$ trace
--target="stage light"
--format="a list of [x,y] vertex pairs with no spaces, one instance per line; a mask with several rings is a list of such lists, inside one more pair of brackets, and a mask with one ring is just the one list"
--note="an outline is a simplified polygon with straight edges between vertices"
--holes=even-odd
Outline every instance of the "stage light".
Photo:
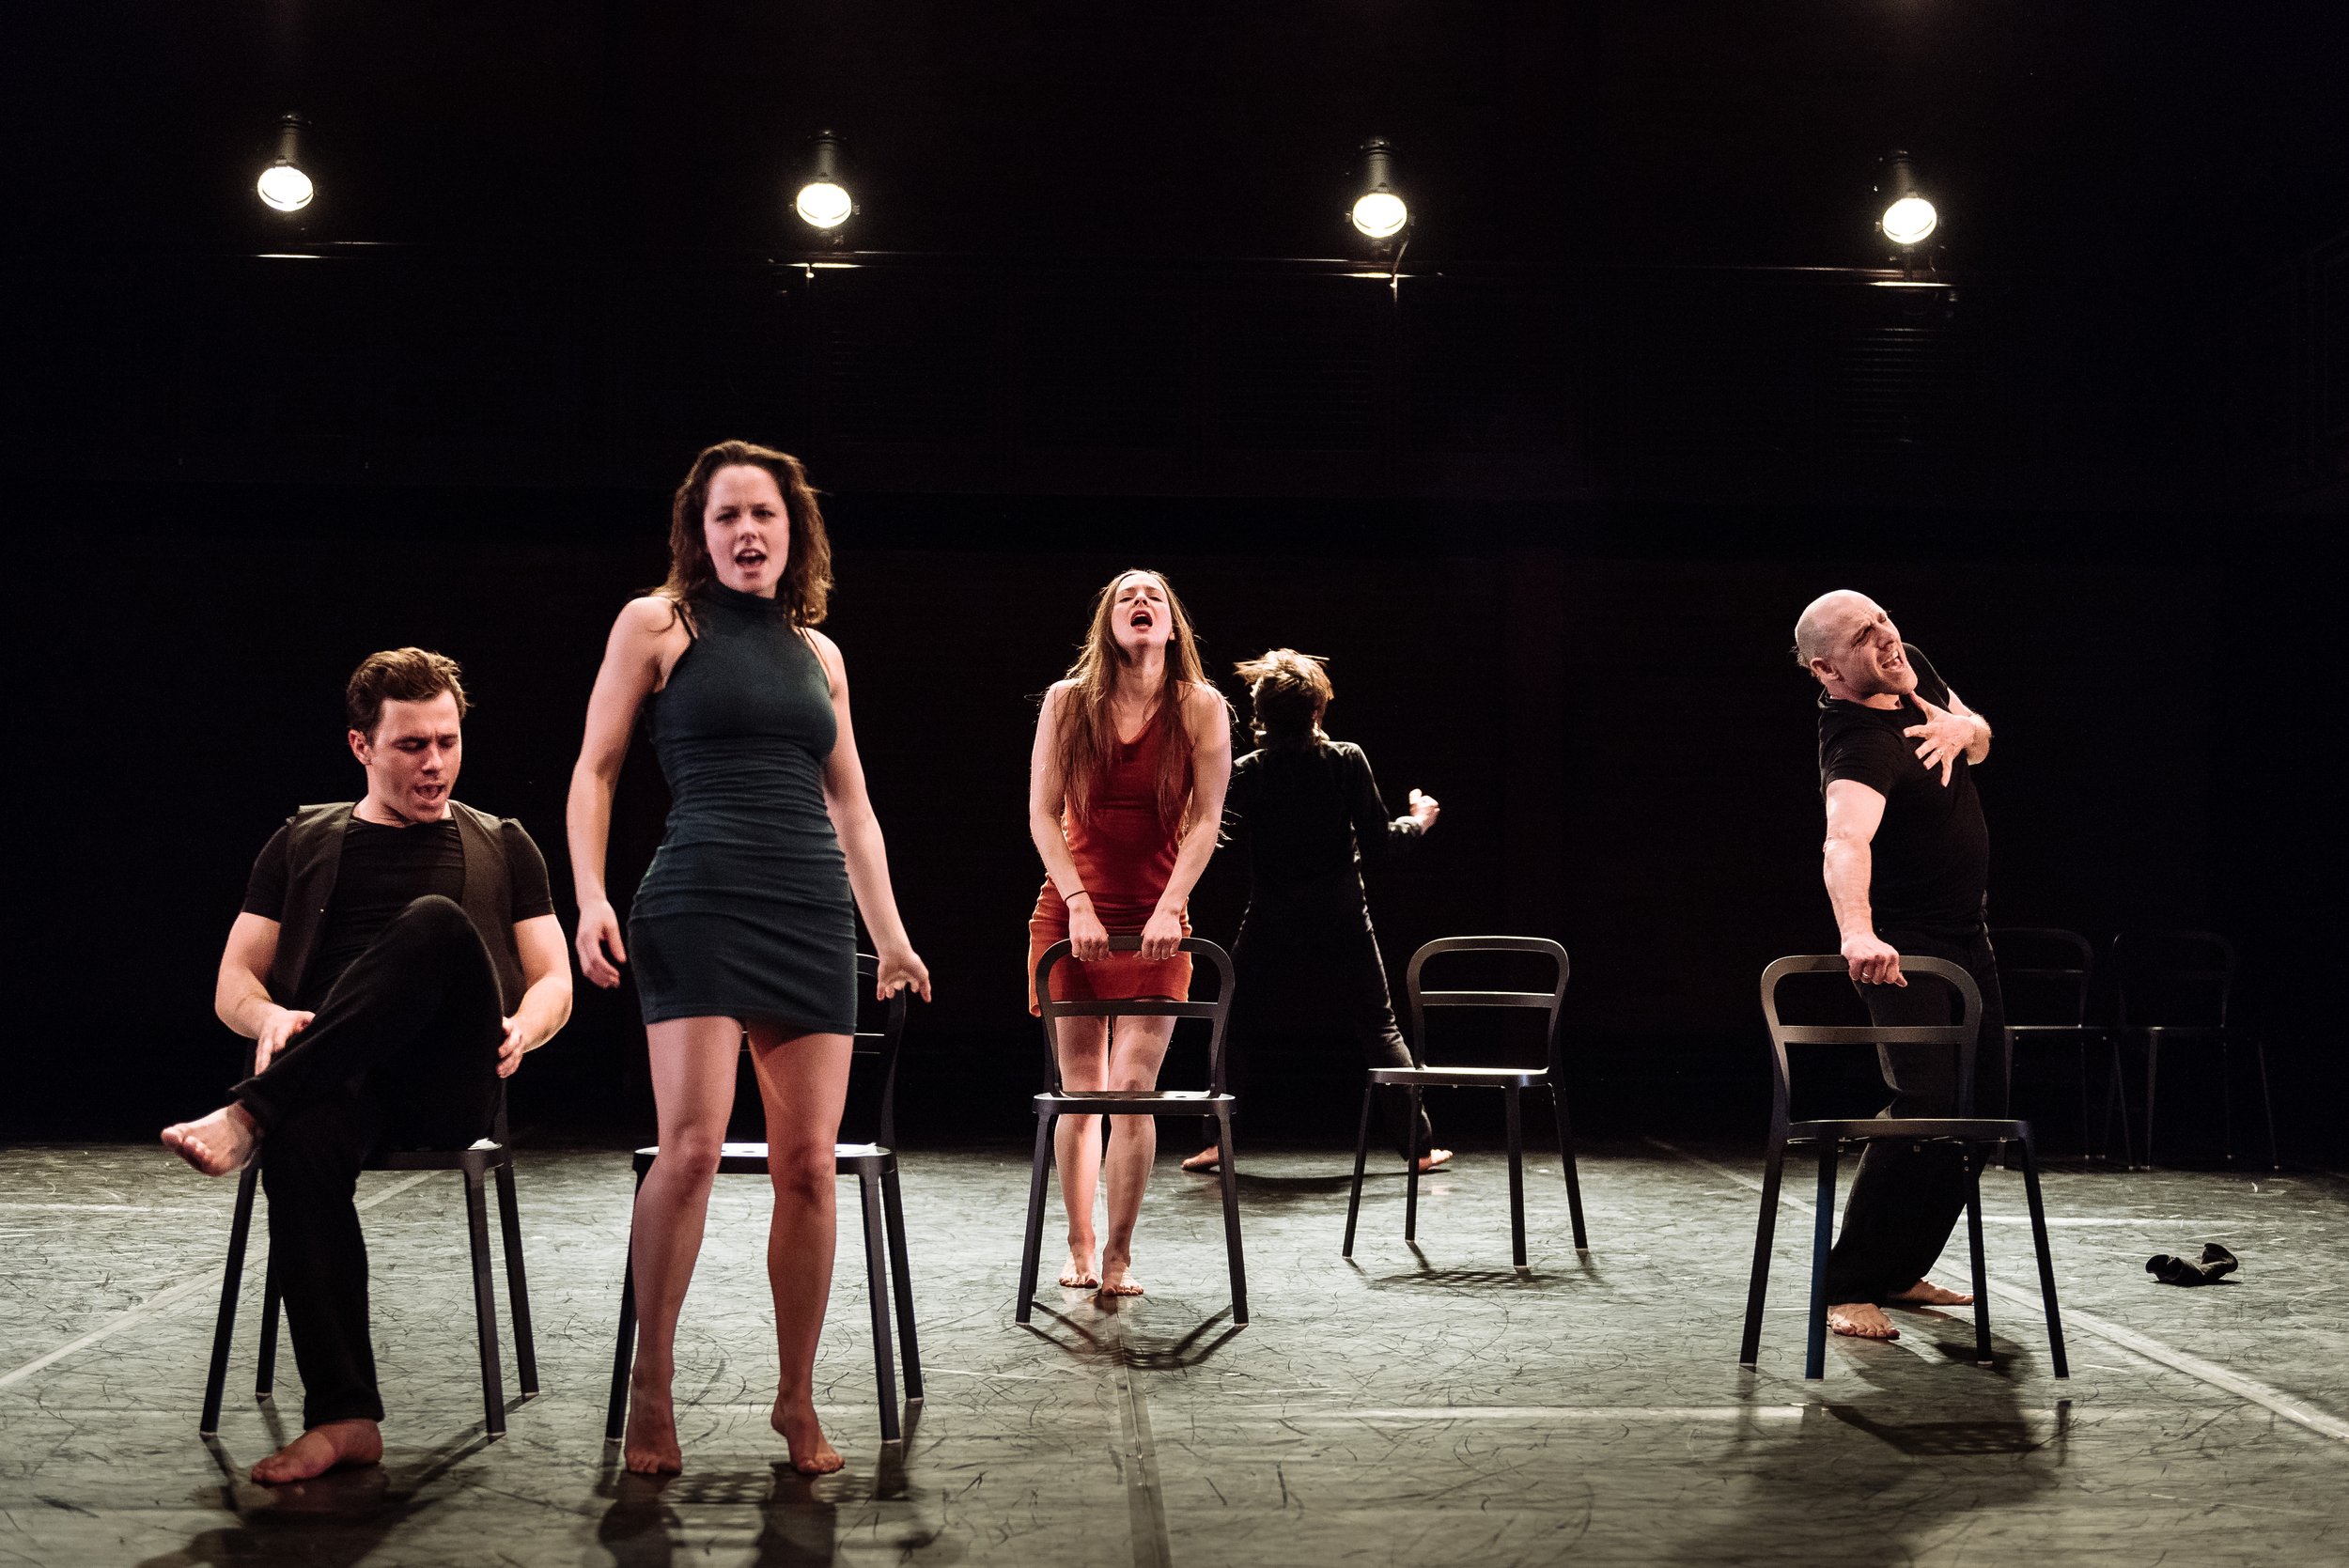
[[1394,187],[1394,148],[1385,138],[1373,138],[1361,144],[1359,151],[1358,194],[1349,210],[1349,221],[1360,234],[1382,246],[1411,226],[1412,217],[1408,204]]
[[843,226],[856,211],[854,201],[842,180],[840,169],[842,143],[833,132],[821,131],[811,140],[804,167],[804,178],[794,199],[794,210],[801,220],[836,245]]
[[262,201],[275,211],[292,213],[310,206],[316,194],[313,179],[303,170],[302,142],[309,124],[298,116],[290,113],[281,116],[276,126],[276,155],[272,163],[261,172],[257,181],[257,192]]
[[1934,204],[1919,192],[1913,162],[1906,151],[1895,151],[1887,157],[1879,170],[1875,191],[1883,203],[1878,221],[1879,231],[1895,245],[1907,250],[1931,237],[1938,227],[1938,212]]

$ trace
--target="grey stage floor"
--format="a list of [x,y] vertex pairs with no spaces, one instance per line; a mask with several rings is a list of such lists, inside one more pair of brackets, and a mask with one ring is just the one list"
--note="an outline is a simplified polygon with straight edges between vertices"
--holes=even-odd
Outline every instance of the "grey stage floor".
[[[1025,1167],[1014,1151],[910,1155],[905,1177],[929,1395],[900,1472],[879,1453],[858,1243],[848,1232],[821,1365],[826,1416],[849,1468],[814,1483],[790,1475],[765,1423],[774,1357],[763,1299],[764,1184],[723,1180],[679,1355],[685,1475],[661,1486],[619,1476],[599,1435],[630,1173],[623,1155],[527,1153],[521,1179],[545,1392],[513,1407],[506,1439],[482,1442],[456,1178],[365,1177],[388,1422],[385,1465],[275,1493],[237,1479],[299,1408],[289,1365],[275,1410],[249,1397],[255,1268],[229,1407],[216,1448],[197,1438],[195,1414],[231,1193],[145,1148],[21,1148],[1,1153],[0,1560],[10,1563],[618,1564],[884,1562],[1178,1564],[1631,1562],[2339,1562],[2349,1560],[2349,1308],[2341,1285],[2349,1187],[2334,1177],[2057,1172],[2047,1184],[2075,1375],[2050,1377],[2015,1177],[1990,1176],[1991,1261],[1999,1364],[1974,1367],[1965,1318],[1907,1312],[1897,1344],[1834,1343],[1823,1384],[1799,1378],[1805,1214],[1787,1205],[1761,1371],[1733,1364],[1755,1205],[1753,1151],[1602,1148],[1584,1163],[1593,1251],[1572,1251],[1554,1166],[1530,1180],[1532,1268],[1508,1268],[1503,1162],[1479,1154],[1428,1184],[1419,1252],[1400,1241],[1401,1178],[1376,1181],[1356,1261],[1340,1260],[1343,1155],[1254,1155],[1243,1181],[1255,1321],[1231,1330],[1212,1183],[1160,1167],[1140,1253],[1150,1296],[1114,1310],[1058,1290],[1032,1332],[1010,1320]],[[2238,1283],[2191,1292],[2152,1283],[2143,1259],[2222,1239],[2246,1260]],[[1962,1233],[1940,1274],[1963,1276]]]

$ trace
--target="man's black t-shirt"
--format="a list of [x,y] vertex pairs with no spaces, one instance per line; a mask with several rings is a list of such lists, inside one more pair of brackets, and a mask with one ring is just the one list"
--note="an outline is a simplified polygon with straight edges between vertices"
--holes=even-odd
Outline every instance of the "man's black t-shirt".
[[[1967,760],[1961,755],[1952,766],[1951,783],[1943,786],[1938,767],[1927,769],[1917,759],[1918,739],[1901,733],[1925,718],[1912,701],[1889,710],[1823,696],[1819,705],[1819,763],[1822,789],[1838,779],[1853,780],[1885,796],[1885,812],[1873,844],[1870,906],[1876,927],[1948,933],[1972,931],[1983,919],[1988,861],[1988,832]],[[1906,657],[1918,675],[1918,694],[1942,707],[1950,702],[1949,689],[1919,648],[1904,644]]]
[[[464,889],[464,862],[459,826],[454,819],[394,828],[367,822],[353,815],[346,831],[334,889],[298,1007],[314,1008],[343,972],[401,909],[417,898],[436,893],[461,902]],[[511,920],[516,923],[554,912],[546,865],[533,840],[510,822],[500,835],[512,894]],[[283,922],[288,868],[288,828],[280,828],[255,862],[242,908],[247,912]]]
[[1259,896],[1351,872],[1360,859],[1379,859],[1414,842],[1420,832],[1416,822],[1390,820],[1365,754],[1351,743],[1332,740],[1317,744],[1270,746],[1244,755],[1235,764],[1226,795],[1225,828],[1235,844],[1243,846],[1254,892]]

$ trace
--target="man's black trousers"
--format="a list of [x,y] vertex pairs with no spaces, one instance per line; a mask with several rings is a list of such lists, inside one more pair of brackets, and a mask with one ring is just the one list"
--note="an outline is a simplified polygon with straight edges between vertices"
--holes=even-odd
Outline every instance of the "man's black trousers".
[[356,1177],[368,1157],[385,1145],[463,1147],[488,1133],[495,1112],[497,1051],[503,1036],[501,1000],[490,955],[459,904],[434,894],[410,903],[333,984],[309,1025],[264,1071],[238,1085],[232,1094],[263,1129],[259,1157],[268,1201],[271,1250],[304,1390],[303,1427],[342,1420],[383,1418],[369,1332],[367,1256],[354,1203]]
[[[1967,1203],[1965,1155],[1956,1144],[1880,1140],[1868,1142],[1849,1190],[1841,1231],[1828,1264],[1827,1298],[1833,1303],[1882,1302],[1924,1277],[1937,1259]],[[1957,935],[1886,927],[1876,934],[1902,953],[1940,958],[1964,966],[1982,995],[1972,1114],[1999,1118],[2006,1114],[2004,1016],[1999,979],[1986,927]],[[1885,1112],[1893,1117],[1949,1117],[1958,1114],[1952,1050],[1944,1046],[1879,1046],[1880,1068],[1895,1097]],[[1912,979],[1907,986],[1859,986],[1873,1022],[1879,1027],[1948,1025],[1956,1003],[1949,988],[1930,979]]]

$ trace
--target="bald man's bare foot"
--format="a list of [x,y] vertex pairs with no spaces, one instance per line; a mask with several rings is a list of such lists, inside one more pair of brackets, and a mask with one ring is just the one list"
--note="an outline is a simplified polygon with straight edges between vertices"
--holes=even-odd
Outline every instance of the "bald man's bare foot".
[[1142,1296],[1145,1288],[1132,1276],[1130,1260],[1104,1252],[1099,1294],[1113,1296]]
[[681,1452],[676,1432],[671,1388],[668,1379],[648,1379],[636,1374],[631,1379],[624,1448],[624,1467],[630,1472],[646,1475],[681,1474]]
[[310,1429],[274,1453],[253,1466],[251,1476],[257,1483],[274,1484],[312,1479],[338,1467],[371,1465],[381,1462],[382,1448],[379,1423],[368,1419],[328,1422]]
[[230,1104],[194,1121],[174,1124],[162,1130],[162,1143],[204,1175],[221,1176],[240,1170],[252,1159],[260,1133],[252,1117],[240,1105]]
[[1180,1169],[1191,1172],[1210,1172],[1216,1171],[1220,1163],[1220,1149],[1214,1145],[1210,1145],[1181,1161]]
[[841,1470],[846,1461],[824,1436],[811,1402],[786,1402],[780,1394],[770,1420],[771,1424],[786,1439],[793,1468],[801,1474],[817,1475]]
[[1897,1339],[1900,1331],[1875,1303],[1830,1304],[1827,1316],[1828,1325],[1834,1333],[1843,1336],[1889,1341]]
[[1095,1289],[1100,1284],[1100,1276],[1093,1265],[1090,1246],[1081,1249],[1072,1247],[1068,1263],[1058,1278],[1058,1283],[1065,1288],[1081,1289]]
[[1974,1298],[1970,1294],[1958,1293],[1937,1285],[1930,1281],[1921,1279],[1909,1287],[1888,1297],[1887,1305],[1906,1307],[1971,1305]]

